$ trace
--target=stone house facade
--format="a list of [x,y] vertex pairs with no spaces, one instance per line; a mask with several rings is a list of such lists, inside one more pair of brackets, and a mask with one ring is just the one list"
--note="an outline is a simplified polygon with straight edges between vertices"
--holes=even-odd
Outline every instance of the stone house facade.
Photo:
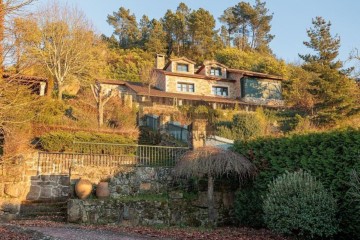
[[277,108],[285,106],[282,99],[281,86],[283,78],[279,76],[228,68],[228,67],[215,61],[205,61],[200,67],[196,67],[194,62],[184,57],[170,59],[166,63],[165,56],[157,54],[156,58],[154,76],[156,80],[154,84],[150,89],[148,85],[140,83],[129,82],[125,81],[99,80],[106,92],[116,88],[120,91],[122,100],[134,103],[140,106],[156,106],[175,107],[185,105],[195,105],[206,104],[214,108],[233,108],[237,106],[244,109],[254,108],[261,106],[271,108]]

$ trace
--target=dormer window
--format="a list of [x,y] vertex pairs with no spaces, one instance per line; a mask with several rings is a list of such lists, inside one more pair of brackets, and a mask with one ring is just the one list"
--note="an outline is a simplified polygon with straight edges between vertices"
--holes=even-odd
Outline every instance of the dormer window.
[[211,67],[210,71],[210,75],[215,76],[222,76],[222,73],[221,68]]
[[189,65],[187,64],[178,63],[177,66],[177,71],[180,72],[189,72]]

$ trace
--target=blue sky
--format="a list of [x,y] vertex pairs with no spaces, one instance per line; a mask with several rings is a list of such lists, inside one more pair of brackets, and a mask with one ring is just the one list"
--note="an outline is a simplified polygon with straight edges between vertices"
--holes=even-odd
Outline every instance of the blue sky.
[[[272,22],[272,29],[271,33],[276,36],[270,45],[273,51],[278,57],[290,62],[295,62],[299,61],[298,53],[306,53],[311,51],[303,46],[303,41],[308,40],[306,29],[311,28],[311,19],[317,16],[321,16],[332,22],[332,34],[337,33],[341,38],[340,60],[346,60],[351,50],[355,48],[360,48],[360,1],[354,0],[270,0],[266,1],[267,7],[274,15]],[[235,6],[240,0],[222,0],[224,1],[213,0],[123,0],[59,0],[62,2],[68,1],[68,3],[76,5],[83,11],[93,23],[99,33],[103,33],[107,35],[111,35],[113,29],[106,23],[107,15],[117,10],[122,6],[129,9],[135,14],[138,20],[144,13],[151,18],[159,18],[163,16],[167,9],[175,10],[180,2],[184,2],[192,9],[204,8],[210,11],[216,19],[220,16],[227,7]],[[41,0],[36,4],[44,4],[49,0]],[[255,0],[248,0],[253,4]]]

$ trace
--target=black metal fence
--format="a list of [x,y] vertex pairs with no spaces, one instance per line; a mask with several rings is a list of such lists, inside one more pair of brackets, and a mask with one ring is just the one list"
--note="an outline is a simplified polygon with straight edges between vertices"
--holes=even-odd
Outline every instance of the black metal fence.
[[154,146],[146,145],[138,145],[118,144],[102,143],[74,142],[75,145],[79,145],[75,149],[79,150],[78,152],[72,153],[39,152],[38,163],[38,173],[68,174],[71,167],[74,163],[78,166],[115,167],[125,166],[140,167],[174,167],[177,159],[184,153],[190,149],[183,147]]

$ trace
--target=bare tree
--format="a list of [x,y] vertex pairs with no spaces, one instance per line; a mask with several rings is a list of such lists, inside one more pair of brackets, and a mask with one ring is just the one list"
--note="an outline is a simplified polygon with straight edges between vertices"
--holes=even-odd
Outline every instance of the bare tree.
[[[8,147],[10,140],[15,138],[14,129],[21,127],[32,118],[33,110],[31,106],[35,101],[34,97],[26,87],[15,84],[10,80],[3,80],[4,66],[4,60],[6,53],[5,40],[7,36],[6,32],[8,28],[7,20],[11,14],[17,13],[20,9],[34,1],[35,0],[0,0],[0,134],[2,139],[6,136],[5,146],[6,144]],[[20,145],[19,143],[20,139],[16,139],[16,145]],[[5,154],[10,155],[11,153],[6,149]],[[21,129],[16,132],[23,132],[25,129]],[[4,145],[4,139],[1,140],[1,145]]]
[[100,128],[103,125],[104,121],[104,107],[107,102],[113,97],[119,94],[118,90],[117,89],[113,89],[107,92],[105,92],[105,90],[101,84],[101,83],[98,82],[95,84],[90,85],[92,90],[92,92],[97,104],[98,116],[98,124]]
[[94,54],[94,49],[100,45],[99,38],[95,35],[91,25],[82,12],[75,8],[64,5],[60,5],[55,2],[50,2],[36,13],[34,17],[37,24],[39,36],[26,44],[30,45],[27,54],[28,54],[43,64],[47,69],[54,80],[58,93],[58,99],[61,100],[64,89],[72,77],[77,77],[83,79],[91,73],[91,67],[96,67],[96,61],[100,61]]
[[148,95],[150,99],[151,89],[155,84],[159,76],[159,75],[157,71],[151,63],[144,63],[141,67],[139,72],[142,83],[146,84],[148,87]]
[[202,177],[207,176],[208,182],[208,190],[207,194],[208,202],[208,208],[209,220],[211,224],[215,224],[216,216],[214,198],[214,178],[222,176],[225,174],[237,174],[240,180],[244,180],[255,175],[256,169],[253,164],[241,155],[232,151],[214,147],[201,147],[193,151],[189,151],[180,157],[174,170],[176,176],[184,176],[188,178],[193,177]]

